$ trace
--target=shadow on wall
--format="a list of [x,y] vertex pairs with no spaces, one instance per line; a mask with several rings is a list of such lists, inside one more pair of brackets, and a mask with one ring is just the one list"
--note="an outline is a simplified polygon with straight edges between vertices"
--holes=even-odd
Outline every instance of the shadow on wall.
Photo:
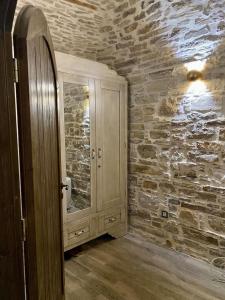
[[[225,41],[223,37],[225,26],[223,13],[225,6],[214,1],[192,1],[188,4],[184,1],[135,1],[131,4],[124,0],[114,10],[114,19],[108,35],[112,46],[98,53],[99,60],[110,65],[129,80],[129,143],[130,147],[129,164],[129,203],[131,231],[144,235],[148,239],[205,260],[210,261],[217,257],[225,256],[225,209],[225,190],[224,179],[225,169],[225,121],[224,117],[225,63],[224,57]],[[204,80],[193,83],[188,82],[186,64],[195,60],[207,60],[203,74]],[[169,219],[161,219],[161,210],[169,211]]]

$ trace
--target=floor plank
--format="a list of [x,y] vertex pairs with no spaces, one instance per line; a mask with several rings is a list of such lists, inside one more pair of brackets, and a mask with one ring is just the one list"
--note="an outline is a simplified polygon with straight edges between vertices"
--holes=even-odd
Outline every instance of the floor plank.
[[213,269],[209,264],[196,260],[188,256],[165,249],[159,247],[143,240],[132,235],[127,235],[126,237],[114,240],[107,236],[98,239],[70,251],[66,255],[65,267],[66,279],[66,300],[157,300],[220,300],[225,299],[225,283],[217,281],[221,277],[221,273],[218,269]]

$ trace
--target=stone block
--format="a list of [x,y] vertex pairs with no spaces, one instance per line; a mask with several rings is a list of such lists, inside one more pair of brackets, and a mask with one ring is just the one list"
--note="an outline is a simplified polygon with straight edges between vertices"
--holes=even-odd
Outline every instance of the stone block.
[[214,236],[207,233],[203,231],[198,230],[193,228],[189,228],[185,226],[182,226],[183,233],[186,238],[192,240],[199,242],[200,244],[212,246],[218,246],[218,238],[217,240]]
[[198,224],[197,219],[193,211],[184,209],[181,209],[179,214],[179,218],[181,221],[181,222],[189,224],[191,226],[192,226],[196,227]]
[[164,230],[170,233],[177,235],[179,234],[178,226],[177,222],[173,221],[168,221],[168,223],[167,221],[163,227]]
[[134,31],[134,29],[135,31],[138,25],[138,24],[139,23],[135,22],[129,25],[124,28],[125,33],[129,33]]
[[143,188],[147,189],[156,190],[157,190],[158,184],[157,186],[157,182],[154,182],[149,180],[145,180],[143,183]]
[[155,146],[151,145],[138,145],[137,150],[140,156],[145,159],[156,159],[157,157],[157,148]]
[[176,190],[174,184],[169,182],[160,182],[159,185],[159,190],[164,193],[169,193],[167,194],[175,193]]
[[153,131],[154,130],[150,131],[150,138],[155,139],[166,139],[170,137],[170,133],[166,131],[155,130]]
[[155,2],[157,3],[153,3],[146,11],[147,14],[150,15],[158,11],[161,5],[160,2]]

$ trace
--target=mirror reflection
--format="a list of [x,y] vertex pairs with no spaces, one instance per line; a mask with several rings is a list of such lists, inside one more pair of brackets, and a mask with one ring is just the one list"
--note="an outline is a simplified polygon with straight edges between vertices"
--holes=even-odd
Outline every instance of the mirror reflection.
[[90,87],[73,83],[64,83],[64,113],[65,135],[66,168],[66,184],[68,185],[67,194],[67,212],[71,213],[85,209],[91,206],[91,178],[90,143],[90,109],[89,88]]

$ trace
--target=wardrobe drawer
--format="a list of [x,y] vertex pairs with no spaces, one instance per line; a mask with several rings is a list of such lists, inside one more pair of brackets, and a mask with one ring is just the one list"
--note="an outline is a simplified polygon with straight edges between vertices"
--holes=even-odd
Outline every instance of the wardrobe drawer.
[[90,234],[90,226],[89,222],[82,222],[79,224],[77,224],[73,226],[69,227],[68,228],[68,232],[67,230],[68,236],[68,241],[69,245],[73,244],[82,240],[84,240],[88,238]]
[[82,228],[73,232],[70,232],[68,235],[69,240],[73,238],[77,238],[82,237],[88,233],[89,233],[89,227],[86,227]]
[[105,215],[104,218],[104,228],[107,229],[115,225],[121,221],[121,213],[120,209],[117,210],[111,213]]

